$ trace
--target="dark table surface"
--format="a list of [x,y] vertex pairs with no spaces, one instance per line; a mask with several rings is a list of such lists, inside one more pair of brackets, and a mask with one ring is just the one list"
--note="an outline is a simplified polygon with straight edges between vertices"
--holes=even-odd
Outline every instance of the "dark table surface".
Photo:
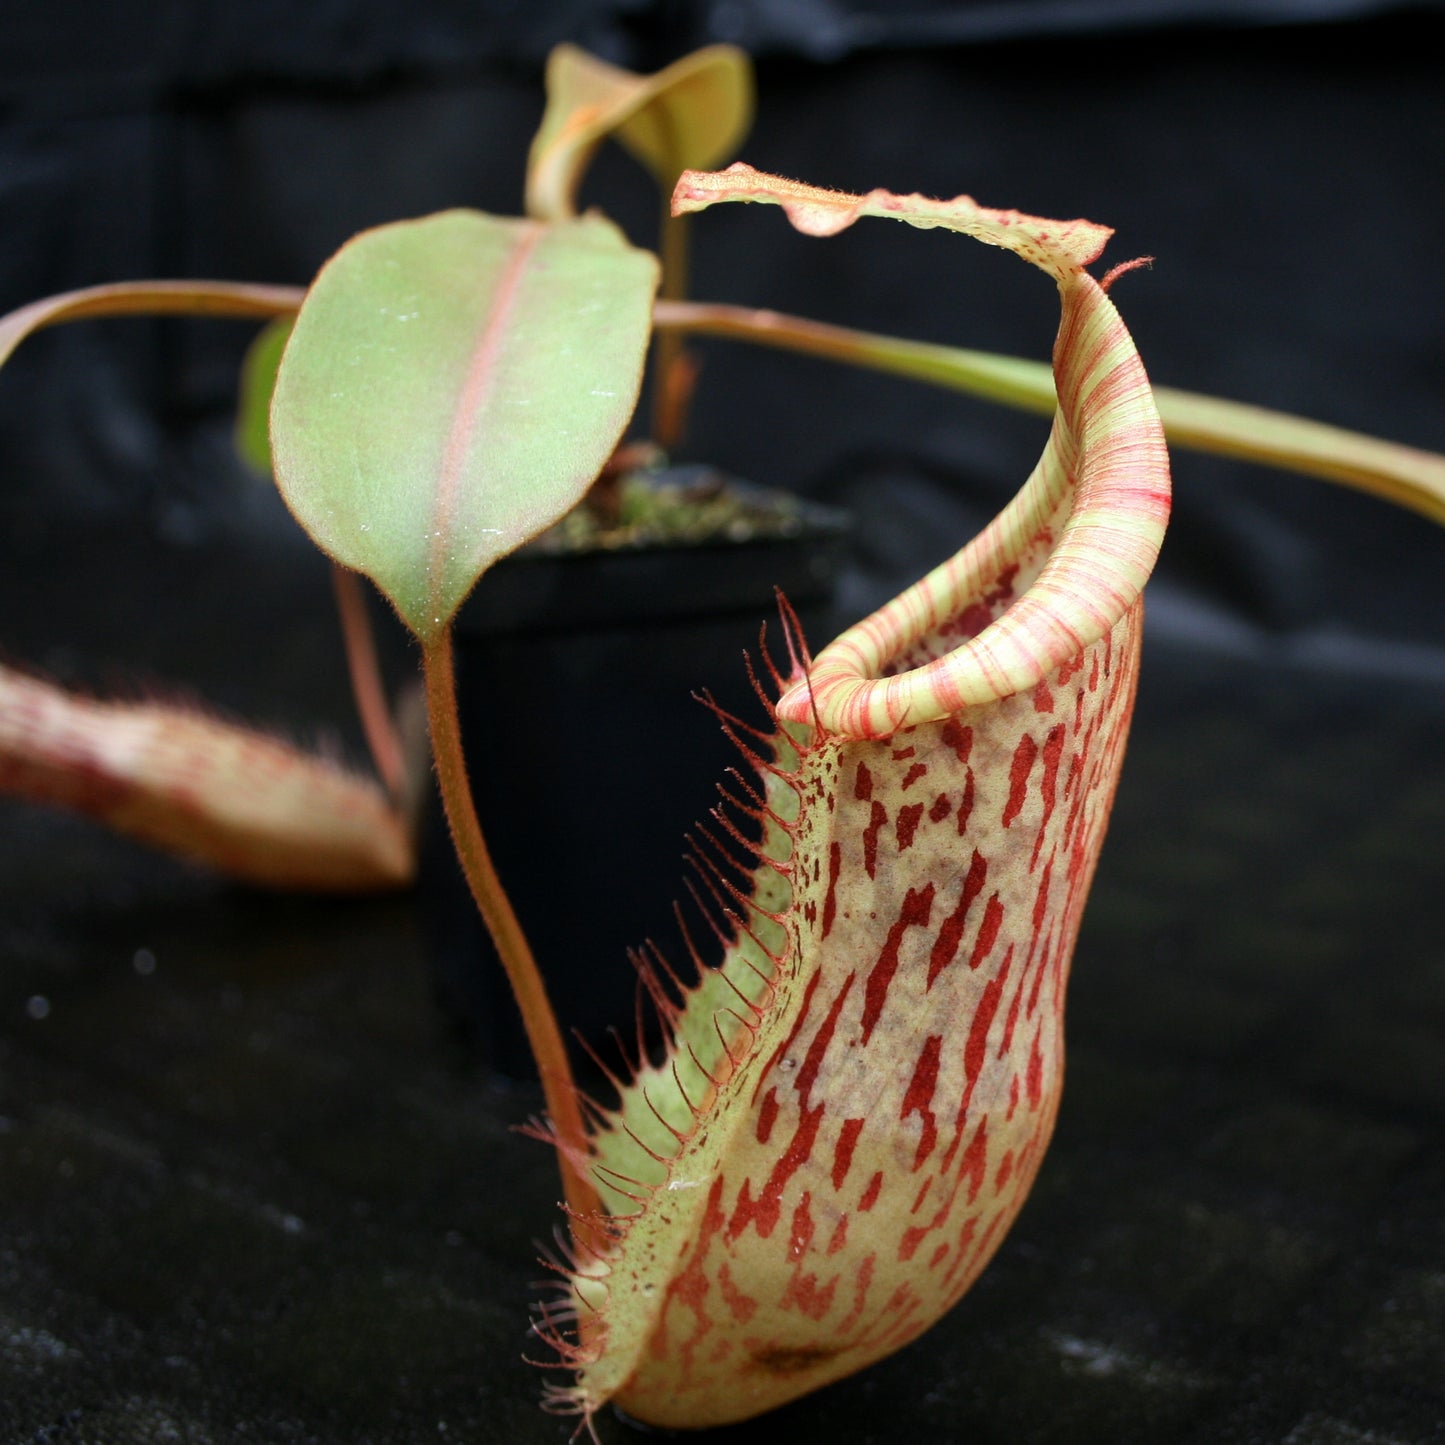
[[[1418,1445],[1445,1439],[1445,897],[1439,840],[1445,828],[1445,690],[1160,647],[1147,658],[1134,743],[1074,971],[1069,1081],[1055,1142],[1020,1222],[971,1296],[926,1338],[871,1372],[718,1440],[1147,1442]],[[538,1106],[529,1088],[492,1083],[459,1051],[433,1009],[415,910],[408,898],[345,903],[274,897],[229,886],[62,818],[7,804],[0,822],[0,1440],[125,1445],[159,1442],[563,1441],[571,1426],[540,1413],[525,1323],[557,1192],[548,1151],[510,1131]],[[597,1422],[604,1442],[634,1438],[611,1416]]]

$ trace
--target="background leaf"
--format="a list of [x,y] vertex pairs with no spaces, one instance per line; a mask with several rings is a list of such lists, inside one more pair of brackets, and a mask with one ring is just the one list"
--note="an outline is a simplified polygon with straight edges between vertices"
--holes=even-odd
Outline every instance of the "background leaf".
[[589,160],[599,142],[610,134],[653,174],[666,195],[684,169],[710,169],[735,151],[751,126],[754,104],[752,64],[744,52],[730,45],[715,45],[697,51],[652,76],[641,76],[602,61],[573,45],[560,45],[551,52],[546,72],[547,108],[528,156],[527,213],[544,219],[574,215],[576,190]]
[[327,264],[308,294],[280,369],[272,414],[272,441],[278,484],[288,504],[318,545],[336,560],[372,578],[423,642],[441,630],[487,566],[548,526],[580,498],[615,446],[635,406],[649,330],[657,263],[600,218],[549,224],[451,211],[370,231],[354,239]]
[[280,362],[293,327],[291,317],[281,317],[265,326],[250,343],[243,361],[239,384],[235,442],[238,451],[247,464],[259,473],[269,477],[273,471],[269,431],[270,409]]

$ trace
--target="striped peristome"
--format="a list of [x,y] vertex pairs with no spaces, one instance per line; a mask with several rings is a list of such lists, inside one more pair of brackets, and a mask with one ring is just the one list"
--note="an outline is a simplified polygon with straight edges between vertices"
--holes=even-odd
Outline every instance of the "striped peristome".
[[1146,378],[1128,334],[1099,284],[1084,272],[1110,234],[1102,228],[882,193],[843,197],[736,167],[714,176],[684,175],[674,205],[690,210],[720,199],[776,200],[800,229],[828,235],[865,213],[949,227],[1015,250],[1056,277],[1064,308],[1054,359],[1059,406],[1045,454],[1019,495],[978,539],[808,663],[790,634],[791,675],[774,674],[773,733],[749,740],[736,720],[723,720],[753,761],[755,781],[738,778],[729,801],[753,820],[751,835],[720,810],[713,849],[698,852],[698,877],[732,922],[724,958],[677,1003],[658,957],[643,969],[674,1038],[662,1063],[643,1062],[592,1133],[593,1170],[610,1217],[583,1230],[563,1301],[538,1321],[577,1376],[552,1402],[589,1418],[606,1400],[659,1427],[703,1427],[749,1417],[854,1371],[911,1341],[961,1298],[997,1248],[1027,1194],[1052,1131],[1062,1078],[1064,993],[1073,945],[1110,810],[1133,703],[1143,588],[1169,512],[1168,465]]

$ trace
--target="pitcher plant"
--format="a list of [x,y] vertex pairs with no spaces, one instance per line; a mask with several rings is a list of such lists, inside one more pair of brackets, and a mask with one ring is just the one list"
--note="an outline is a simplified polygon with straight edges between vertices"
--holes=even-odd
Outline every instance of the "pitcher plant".
[[[695,1428],[748,1418],[859,1369],[916,1338],[962,1297],[998,1248],[1039,1170],[1059,1105],[1069,962],[1119,777],[1137,680],[1143,591],[1163,539],[1171,498],[1165,439],[1347,482],[1445,521],[1445,458],[1244,406],[1152,387],[1108,291],[1133,262],[1093,278],[1109,229],[880,190],[849,196],[720,163],[747,132],[753,86],[746,57],[719,45],[642,78],[562,46],[548,63],[548,108],[529,157],[525,218],[458,210],[365,231],[342,248],[307,289],[187,281],[115,284],[39,301],[0,321],[0,361],[33,329],[85,317],[144,312],[274,318],[247,362],[241,437],[313,540],[333,560],[352,675],[377,777],[363,777],[252,731],[165,707],[81,699],[16,669],[0,668],[0,788],[83,811],[135,836],[268,886],[358,891],[406,884],[414,868],[410,802],[419,784],[393,719],[365,621],[359,577],[379,588],[420,644],[434,770],[463,869],[510,978],[536,1058],[562,1177],[568,1247],[534,1325],[562,1373],[545,1402],[587,1425],[607,1402],[657,1427]],[[1021,490],[985,530],[905,592],[811,656],[788,607],[752,664],[767,728],[716,710],[741,753],[712,820],[697,833],[690,890],[705,923],[686,926],[687,960],[646,952],[638,970],[669,1041],[605,1068],[617,1096],[604,1105],[578,1091],[544,983],[492,864],[467,786],[452,670],[451,621],[484,570],[559,519],[617,459],[653,348],[654,440],[677,445],[694,376],[684,340],[703,333],[800,351],[1054,414],[1046,448]],[[1062,304],[1051,364],[871,335],[789,316],[686,300],[685,216],[720,202],[777,204],[800,232],[827,237],[868,216],[952,231],[1013,252],[1053,279]],[[672,198],[657,259],[575,199],[592,152],[609,135],[634,152]]]

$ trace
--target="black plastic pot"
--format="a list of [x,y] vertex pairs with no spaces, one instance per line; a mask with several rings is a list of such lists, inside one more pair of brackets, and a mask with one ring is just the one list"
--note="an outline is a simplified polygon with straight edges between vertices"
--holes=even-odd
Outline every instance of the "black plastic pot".
[[[785,660],[775,589],[787,596],[815,647],[833,636],[832,602],[847,528],[843,513],[794,502],[796,523],[789,535],[554,556],[520,553],[487,574],[456,620],[459,705],[473,792],[495,862],[539,961],[561,1023],[615,1058],[608,1029],[635,1034],[637,981],[627,953],[651,938],[675,963],[687,963],[672,905],[686,896],[685,834],[718,803],[716,787],[740,755],[695,694],[707,690],[724,707],[760,725],[767,721],[747,677],[744,652],[755,654],[764,622],[775,656]],[[425,832],[423,870],[436,989],[443,1011],[487,1066],[512,1079],[536,1076],[508,985],[455,864],[438,807]]]

